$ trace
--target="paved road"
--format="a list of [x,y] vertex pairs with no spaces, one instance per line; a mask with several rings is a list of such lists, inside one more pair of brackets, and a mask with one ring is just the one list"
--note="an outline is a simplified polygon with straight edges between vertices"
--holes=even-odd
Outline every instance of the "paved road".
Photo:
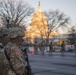
[[65,53],[64,57],[63,55],[62,57],[59,52],[55,53],[57,52],[53,53],[53,55],[51,56],[47,55],[49,54],[47,53],[46,52],[44,56],[42,55],[41,54],[32,56],[33,55],[29,54],[29,59],[32,70],[32,71],[34,74],[35,75],[76,75],[76,57],[74,53]]

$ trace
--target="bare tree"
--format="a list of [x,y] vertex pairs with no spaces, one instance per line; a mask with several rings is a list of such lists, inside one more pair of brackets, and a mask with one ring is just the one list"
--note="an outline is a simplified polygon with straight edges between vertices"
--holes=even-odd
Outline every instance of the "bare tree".
[[[24,1],[23,3],[23,0],[3,0],[1,1],[0,2],[0,26],[2,26],[4,27],[0,27],[0,42],[4,43],[2,44],[7,44],[9,41],[14,42],[20,44],[24,41],[23,36],[25,36],[24,33],[25,35],[23,27],[25,26],[25,29],[26,27],[27,29],[26,24],[29,19],[28,20],[29,16],[31,20],[32,12],[33,14],[34,10],[31,5]],[[16,36],[14,35],[19,35],[13,38],[10,37]],[[12,33],[12,36],[11,35]]]
[[53,11],[54,10],[50,10],[47,12],[45,12],[45,14],[47,18],[48,27],[48,31],[47,34],[48,34],[47,38],[49,38],[49,36],[52,31],[56,31],[59,27],[67,27],[67,25],[69,22],[69,17],[68,17],[63,13],[57,10]]
[[68,39],[72,45],[73,44],[76,42],[76,26],[75,25],[73,26],[72,27],[68,29]]
[[30,14],[32,14],[34,10],[31,6],[31,5],[26,2],[24,2],[21,0],[3,0],[1,1],[0,2],[0,21],[1,25],[3,25],[7,27],[7,28],[11,27],[20,26],[21,24],[21,26],[25,24],[25,20],[27,22],[28,21],[28,17],[32,15]]

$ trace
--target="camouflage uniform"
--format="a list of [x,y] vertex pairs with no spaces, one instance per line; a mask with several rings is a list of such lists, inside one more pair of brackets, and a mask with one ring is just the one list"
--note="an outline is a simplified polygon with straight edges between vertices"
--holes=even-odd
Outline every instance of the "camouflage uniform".
[[64,55],[65,47],[64,40],[61,45],[61,55]]
[[34,45],[35,54],[38,54],[38,46],[36,41]]
[[52,55],[53,47],[52,41],[49,45],[49,56],[51,52],[51,56]]
[[42,55],[44,55],[45,45],[44,41],[41,42],[41,47]]
[[[14,27],[9,29],[5,28],[0,29],[0,33],[2,33],[0,36],[1,37],[0,42],[1,40],[3,44],[4,43],[6,46],[2,49],[0,49],[0,75],[27,75],[26,72],[27,74],[26,63],[26,62],[24,58],[23,53],[18,46],[19,45],[25,40],[22,40],[23,35],[24,37],[24,32],[22,28],[18,27]],[[5,40],[5,41],[1,39],[4,38]],[[3,42],[7,41],[6,44]],[[10,40],[7,40],[8,39]]]
[[75,56],[76,54],[76,43],[74,44],[75,50]]
[[1,53],[0,51],[0,57],[1,55],[0,60],[1,60],[0,65],[2,64],[2,66],[0,68],[0,75],[27,75],[24,73],[27,73],[26,66],[26,62],[23,55],[22,51],[18,48],[19,47],[15,45],[17,44],[9,43],[8,43],[4,49],[3,49]]

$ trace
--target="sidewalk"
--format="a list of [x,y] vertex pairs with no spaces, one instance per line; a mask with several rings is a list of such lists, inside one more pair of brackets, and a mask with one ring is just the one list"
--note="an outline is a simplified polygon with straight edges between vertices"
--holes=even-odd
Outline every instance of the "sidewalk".
[[39,51],[39,54],[37,55],[31,56],[33,55],[29,54],[30,66],[31,64],[32,71],[34,74],[35,75],[76,75],[76,58],[75,53],[67,52],[66,51],[64,57],[63,55],[62,57],[60,52],[53,52],[53,53],[52,57],[51,54],[49,57],[48,52],[45,52],[45,55],[42,55]]
[[[76,57],[76,54],[73,52],[64,52],[64,56],[71,57]],[[61,53],[62,52],[52,52],[52,56],[62,56]],[[48,55],[49,57],[49,52],[44,52],[44,55],[47,56]],[[38,55],[38,56],[42,55],[42,54],[39,50]],[[29,55],[32,55],[30,51]],[[50,56],[51,56],[51,55],[50,54]]]

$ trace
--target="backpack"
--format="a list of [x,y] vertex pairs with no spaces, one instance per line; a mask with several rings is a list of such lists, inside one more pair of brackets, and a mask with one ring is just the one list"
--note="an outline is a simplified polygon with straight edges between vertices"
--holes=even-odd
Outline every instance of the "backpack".
[[[23,75],[25,74],[26,67],[25,69],[26,65],[26,62],[23,55],[22,51],[20,49],[16,44],[12,43],[8,43],[4,49],[1,53],[0,55],[3,57],[1,58],[0,59],[4,61],[0,62],[0,64],[2,64],[5,69],[1,68],[4,70],[1,70],[5,72],[5,74],[0,73],[0,75]],[[8,65],[8,66],[7,67],[7,65]],[[13,74],[11,74],[11,73],[12,73]]]

